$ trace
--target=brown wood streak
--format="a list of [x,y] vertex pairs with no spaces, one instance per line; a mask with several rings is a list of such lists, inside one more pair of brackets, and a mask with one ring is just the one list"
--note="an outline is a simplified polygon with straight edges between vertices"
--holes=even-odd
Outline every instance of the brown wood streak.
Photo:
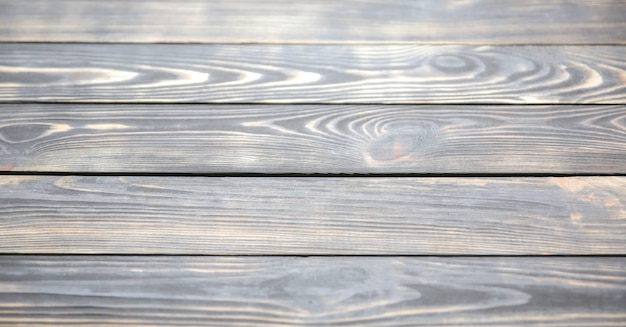
[[16,176],[0,175],[0,253],[52,253],[201,254],[224,255],[260,254],[409,254],[414,255],[505,254],[624,254],[626,219],[626,177],[520,178],[301,178],[279,177],[210,178],[200,177],[138,177]]
[[395,1],[373,0],[261,1],[237,0],[185,1],[184,5],[174,5],[168,0],[134,1],[113,0],[105,1],[74,0],[56,1],[34,0],[26,1],[4,1],[0,2],[0,41],[23,42],[193,42],[205,43],[262,42],[268,43],[373,42],[470,43],[478,44],[493,43],[523,44],[532,43],[555,44],[626,43],[626,4],[619,0],[596,0],[592,1],[540,0],[511,1],[491,0],[399,0]]
[[626,173],[626,108],[622,105],[493,106],[313,105],[172,105],[0,104],[0,170],[54,172],[238,173],[548,173]]
[[446,46],[368,45],[343,46],[331,45],[204,45],[6,44],[0,44],[0,101],[141,102],[248,103],[515,103],[534,104],[587,103],[626,104],[626,46]]
[[436,325],[543,326],[623,326],[626,321],[623,305],[626,294],[626,259],[621,257],[589,258],[397,258],[315,257],[302,258],[286,257],[125,257],[1,256],[0,265],[0,324],[42,324],[155,325],[252,326],[266,325],[365,326],[432,326]]

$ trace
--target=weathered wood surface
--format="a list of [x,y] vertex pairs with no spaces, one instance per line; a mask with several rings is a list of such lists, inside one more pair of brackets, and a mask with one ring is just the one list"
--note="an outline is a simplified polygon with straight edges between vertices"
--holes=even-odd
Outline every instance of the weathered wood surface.
[[626,173],[626,107],[621,105],[525,106],[496,106],[474,105],[466,106],[340,105],[168,105],[0,104],[0,169],[18,171],[66,172],[229,173],[559,173]]
[[[328,173],[589,174],[626,174],[626,1],[373,0],[319,1],[190,0],[176,5],[168,1],[0,0],[0,172],[0,243],[0,325],[45,325],[376,326],[488,325],[493,326],[626,326],[626,177],[355,177],[274,177],[126,176],[122,173],[201,173],[217,175],[243,173]],[[75,172],[88,176],[43,176],[24,172]],[[136,44],[132,43],[200,43],[204,44]]]
[[626,46],[423,46],[397,45],[342,46],[334,45],[202,45],[0,44],[0,101],[140,102],[287,103],[514,103],[537,104],[580,103],[626,104]]
[[413,255],[510,254],[625,254],[626,244],[626,177],[516,178],[328,178],[253,177],[231,178],[181,177],[138,177],[16,176],[0,175],[0,253],[36,253],[209,254],[213,255],[266,254],[409,254]]
[[432,326],[436,325],[543,326],[624,326],[626,322],[626,259],[622,257],[589,258],[460,258],[312,257],[125,257],[1,256],[0,264],[0,324],[22,324],[171,325],[236,326],[282,325],[299,326]]
[[461,43],[487,44],[492,43],[520,44],[537,43],[551,44],[626,43],[626,2],[619,0],[595,0],[591,1],[543,0],[508,1],[496,0],[405,0],[395,1],[373,0],[261,1],[238,0],[186,1],[178,3],[165,0],[133,1],[114,0],[104,1],[76,0],[55,1],[34,0],[2,0],[0,4],[0,41],[23,42],[184,42],[255,43],[366,42]]

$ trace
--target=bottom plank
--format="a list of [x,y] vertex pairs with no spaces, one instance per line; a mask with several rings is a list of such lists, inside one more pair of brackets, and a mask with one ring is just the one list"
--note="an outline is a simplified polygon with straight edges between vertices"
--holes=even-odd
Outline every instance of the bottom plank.
[[472,325],[506,326],[527,325],[558,326],[624,326],[626,322],[626,257],[477,257],[469,258],[413,257],[214,257],[50,256],[0,256],[0,324],[36,324],[165,325],[256,326],[261,325],[357,325],[361,326]]

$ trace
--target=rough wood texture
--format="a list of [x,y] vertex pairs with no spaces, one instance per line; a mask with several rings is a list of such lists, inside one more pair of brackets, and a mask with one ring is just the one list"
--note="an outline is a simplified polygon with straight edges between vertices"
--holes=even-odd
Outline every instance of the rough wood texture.
[[163,0],[135,1],[111,0],[107,1],[73,0],[69,1],[21,0],[5,0],[0,2],[0,41],[41,42],[215,42],[223,43],[242,42],[290,43],[323,42],[379,42],[472,43],[476,44],[497,43],[517,44],[538,43],[566,44],[579,43],[626,43],[626,2],[619,0],[597,0],[589,1],[545,0],[506,1],[498,0],[407,0],[394,1],[374,0],[261,1],[239,0],[186,1],[179,3]]
[[0,169],[18,171],[71,172],[252,173],[567,173],[626,173],[626,106],[471,106],[297,105],[49,105],[0,104]]
[[626,299],[626,258],[419,258],[221,257],[74,257],[2,256],[0,262],[0,324],[45,324],[150,325],[257,326],[261,325],[320,326],[433,326],[437,325],[528,326],[625,326],[624,303]]
[[521,103],[532,104],[587,103],[626,104],[626,47],[622,46],[499,46],[426,46],[374,45],[370,46],[276,45],[166,45],[0,44],[0,101],[150,102],[281,103]]
[[626,177],[518,178],[273,178],[137,177],[16,176],[0,175],[0,253],[132,253],[243,254],[416,254],[623,254],[626,246]]
[[[0,325],[263,326],[626,326],[626,174],[626,161],[626,0],[402,0],[290,1],[212,0],[166,1],[0,0]],[[312,176],[219,177],[238,173],[319,173]],[[402,173],[457,173],[434,178],[400,177]],[[542,174],[608,174],[594,177],[536,177]],[[473,178],[467,172],[510,177]],[[357,176],[329,175],[325,173],[363,174]]]

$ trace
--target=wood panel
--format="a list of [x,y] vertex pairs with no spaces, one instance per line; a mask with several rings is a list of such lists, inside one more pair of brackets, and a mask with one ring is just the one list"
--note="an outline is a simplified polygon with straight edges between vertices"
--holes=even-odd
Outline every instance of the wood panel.
[[626,262],[625,258],[427,258],[307,257],[118,257],[1,256],[0,264],[0,324],[45,324],[150,325],[256,326],[262,325],[369,326],[423,326],[446,325],[532,326],[623,326],[626,322],[624,303],[626,296]]
[[0,41],[23,42],[212,42],[226,43],[241,42],[299,43],[322,42],[401,42],[424,43],[506,43],[511,44],[540,43],[549,44],[626,43],[626,4],[620,0],[571,1],[563,0],[542,1],[538,0],[515,1],[487,0],[402,0],[398,1],[370,0],[334,1],[330,0],[304,1],[275,0],[262,2],[246,0],[185,1],[177,4],[166,0],[132,1],[115,0],[105,1],[73,0],[57,1],[33,0],[29,1],[3,0],[0,4]]
[[475,105],[464,106],[342,105],[120,105],[46,104],[40,105],[0,104],[0,169],[18,171],[63,172],[231,173],[558,173],[626,173],[626,106],[612,106],[497,106]]
[[260,103],[515,103],[538,104],[577,103],[626,104],[626,46],[477,46],[445,46],[375,45],[366,46],[310,45],[200,45],[0,44],[0,101],[142,102],[149,103],[167,102]]
[[204,177],[44,176],[0,176],[0,253],[197,254],[226,255],[265,254],[409,254],[413,255],[500,254],[623,254],[626,247],[626,210],[626,177],[514,178],[301,178],[279,177],[208,178]]

